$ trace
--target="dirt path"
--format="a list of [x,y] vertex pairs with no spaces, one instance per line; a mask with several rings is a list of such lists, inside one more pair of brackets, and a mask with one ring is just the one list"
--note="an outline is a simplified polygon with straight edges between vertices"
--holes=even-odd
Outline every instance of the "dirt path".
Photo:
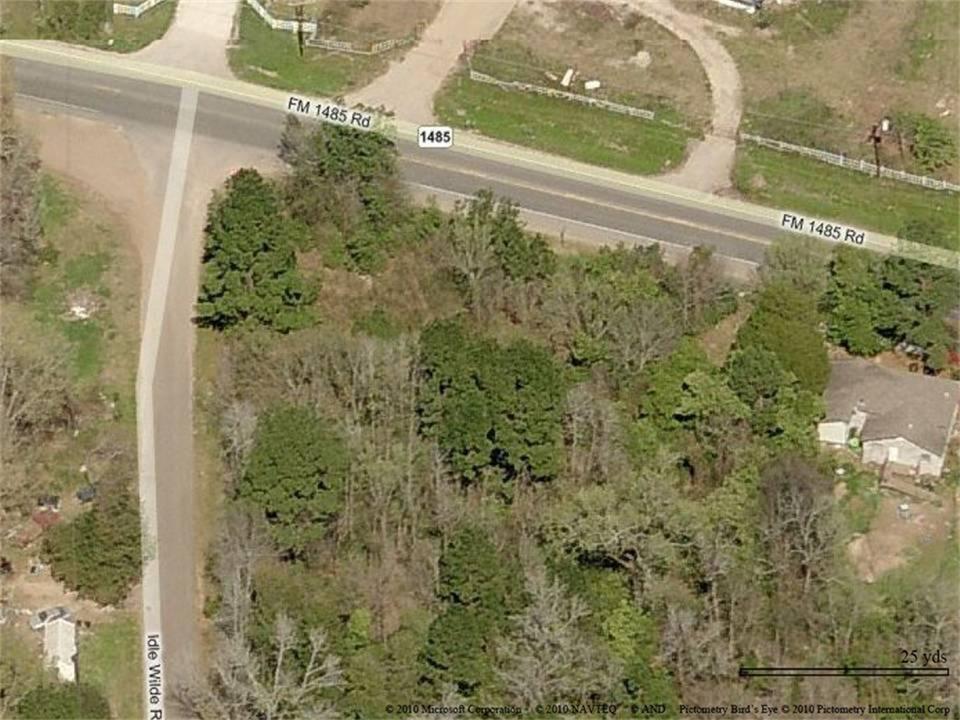
[[466,42],[491,37],[497,31],[512,9],[516,0],[445,0],[444,5],[424,33],[419,44],[372,83],[346,98],[349,104],[360,103],[373,107],[383,106],[395,112],[398,117],[417,123],[428,123],[434,121],[433,98],[445,79],[454,68]]
[[225,78],[232,78],[227,60],[226,49],[231,37],[234,17],[238,4],[237,0],[179,0],[174,21],[164,37],[130,56],[137,60],[201,72]]
[[711,131],[704,140],[696,143],[682,168],[663,177],[668,182],[704,192],[715,192],[730,186],[736,145],[736,137],[742,113],[741,81],[735,62],[721,42],[713,34],[710,21],[694,15],[681,12],[668,0],[630,0],[631,4],[640,12],[658,23],[690,45],[703,65],[711,90],[713,106]]
[[152,190],[148,175],[134,146],[127,135],[117,128],[91,119],[80,118],[65,114],[54,114],[54,108],[40,110],[35,107],[17,111],[21,121],[38,141],[41,161],[45,167],[71,177],[92,188],[109,201],[111,209],[125,218],[141,261],[142,275],[140,287],[145,288],[148,281],[157,229],[158,199]]

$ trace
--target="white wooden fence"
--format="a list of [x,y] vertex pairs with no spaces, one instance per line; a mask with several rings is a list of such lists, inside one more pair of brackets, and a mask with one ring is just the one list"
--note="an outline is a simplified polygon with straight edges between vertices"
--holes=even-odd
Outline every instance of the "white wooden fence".
[[266,24],[273,29],[294,32],[300,30],[311,35],[305,41],[307,46],[356,54],[370,55],[384,53],[396,47],[414,43],[417,38],[416,34],[401,38],[390,39],[366,43],[360,43],[329,37],[318,37],[319,28],[317,21],[299,21],[274,18],[264,6],[257,0],[245,0],[247,5],[251,7]]
[[[739,138],[769,148],[783,152],[791,152],[829,164],[873,175],[877,172],[876,164],[862,160],[854,160],[842,155],[772,139],[741,132]],[[937,190],[960,191],[960,186],[940,179],[917,175],[881,166],[880,175],[887,178]]]
[[278,19],[271,16],[267,9],[256,0],[246,0],[247,5],[251,7],[264,21],[267,25],[276,30],[282,30],[292,32],[297,32],[301,27],[304,32],[315,33],[317,29],[316,23],[311,21],[305,21],[301,22],[297,21]]
[[652,120],[656,117],[653,111],[582,95],[537,85],[515,81],[504,81],[474,70],[471,66],[469,70],[470,79],[478,82],[495,85],[504,89],[528,92],[559,98],[635,117]]
[[122,3],[113,2],[112,10],[114,15],[128,15],[138,19],[142,14],[166,0],[146,0],[136,5],[130,5]]

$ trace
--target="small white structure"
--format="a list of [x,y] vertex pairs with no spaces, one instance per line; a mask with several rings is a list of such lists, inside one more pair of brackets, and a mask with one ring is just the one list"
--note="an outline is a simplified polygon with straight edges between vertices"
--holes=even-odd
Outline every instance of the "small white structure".
[[573,68],[568,68],[562,78],[560,82],[561,86],[565,87],[569,87],[573,79],[575,72]]
[[821,443],[834,446],[846,446],[852,437],[858,437],[862,446],[861,461],[866,464],[892,467],[903,474],[940,477],[949,441],[955,428],[960,400],[960,383],[954,381],[885,368],[864,360],[851,359],[834,361],[825,394],[826,416],[817,428]]
[[76,682],[76,660],[77,656],[76,627],[74,621],[68,617],[60,617],[47,623],[44,627],[44,656],[48,665],[55,668],[61,680],[68,682]]
[[584,83],[584,88],[589,91],[595,90],[600,88],[601,84],[600,80],[589,80]]

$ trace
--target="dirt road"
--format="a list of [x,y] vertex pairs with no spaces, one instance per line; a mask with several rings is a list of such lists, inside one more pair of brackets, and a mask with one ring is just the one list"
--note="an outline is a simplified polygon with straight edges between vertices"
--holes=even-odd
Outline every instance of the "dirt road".
[[515,0],[446,0],[433,21],[425,31],[418,45],[373,82],[347,98],[348,104],[359,103],[373,107],[382,106],[395,112],[398,117],[417,123],[429,123],[433,121],[433,98],[445,79],[455,67],[465,43],[472,40],[488,38],[495,34],[514,6]]
[[226,49],[231,37],[234,16],[238,6],[238,0],[179,0],[174,21],[163,37],[131,56],[137,60],[206,73],[220,77],[228,78],[232,77],[227,60]]
[[703,141],[696,143],[683,168],[664,176],[663,180],[689,188],[713,193],[730,186],[736,146],[736,138],[742,112],[741,80],[735,62],[721,42],[714,35],[709,21],[701,17],[680,11],[668,0],[630,0],[632,5],[640,12],[658,23],[690,45],[700,60],[706,73],[710,87],[713,107],[710,132]]

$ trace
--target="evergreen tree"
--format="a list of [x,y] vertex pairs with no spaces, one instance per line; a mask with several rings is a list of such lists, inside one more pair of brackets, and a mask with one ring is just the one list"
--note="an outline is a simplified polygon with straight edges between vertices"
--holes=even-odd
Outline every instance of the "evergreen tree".
[[825,342],[818,328],[820,320],[815,298],[789,285],[777,283],[766,286],[760,293],[751,316],[738,333],[737,345],[740,349],[761,348],[773,353],[785,371],[792,373],[798,380],[802,388],[819,395],[823,392],[830,373]]
[[471,696],[490,689],[495,680],[493,653],[497,639],[509,622],[509,617],[521,609],[526,600],[518,564],[497,551],[485,533],[477,528],[467,527],[459,530],[450,540],[441,556],[438,598],[442,601],[443,609],[430,626],[422,657],[425,682],[439,688],[448,683],[454,685],[461,694]]
[[315,296],[298,273],[295,246],[302,241],[303,228],[281,214],[273,187],[254,169],[241,169],[228,180],[225,192],[212,203],[208,216],[201,288],[197,308],[197,324],[221,330],[248,324],[262,325],[284,332],[306,325],[311,319],[309,307]]
[[521,475],[544,480],[554,477],[560,468],[558,449],[562,440],[563,377],[555,361],[546,350],[522,341],[503,348],[484,338],[469,337],[458,321],[435,323],[424,331],[421,340],[421,367],[424,379],[419,406],[422,432],[429,437],[435,437],[455,471],[467,482],[477,481],[490,471],[495,471],[506,480]]
[[44,540],[44,556],[51,565],[54,577],[83,596],[91,598],[103,605],[116,605],[123,601],[132,586],[140,577],[141,555],[141,532],[139,510],[136,499],[126,488],[102,486],[93,507],[70,521],[56,525],[49,530]]
[[269,411],[259,420],[256,437],[246,471],[237,487],[237,497],[262,513],[279,548],[294,555],[301,553],[307,544],[319,538],[323,534],[326,524],[340,508],[342,486],[348,466],[348,457],[343,440],[310,409],[292,406],[283,406]]

